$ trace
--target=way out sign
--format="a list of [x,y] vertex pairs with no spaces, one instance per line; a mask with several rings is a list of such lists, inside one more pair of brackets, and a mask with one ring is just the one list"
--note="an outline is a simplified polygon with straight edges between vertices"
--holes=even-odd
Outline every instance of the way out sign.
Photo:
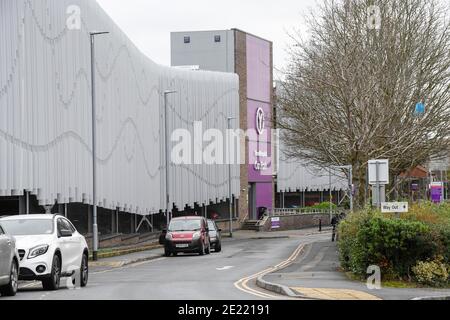
[[381,205],[381,209],[383,213],[407,213],[408,211],[408,202],[383,202]]

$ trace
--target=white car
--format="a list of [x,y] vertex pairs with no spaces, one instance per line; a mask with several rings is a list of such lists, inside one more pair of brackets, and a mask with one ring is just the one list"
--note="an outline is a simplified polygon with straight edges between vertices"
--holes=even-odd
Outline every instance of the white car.
[[88,281],[88,246],[85,239],[75,228],[69,220],[62,216],[46,214],[40,215],[35,214],[31,215],[20,215],[12,216],[0,219],[0,224],[7,233],[15,237],[16,241],[16,245],[20,258],[19,280],[41,280],[44,290],[58,290],[61,277],[72,277],[76,282],[79,278],[79,285],[82,287],[86,286]]
[[0,225],[0,294],[4,296],[12,296],[16,295],[18,288],[18,283],[19,257],[15,244],[15,239],[11,236],[6,234]]

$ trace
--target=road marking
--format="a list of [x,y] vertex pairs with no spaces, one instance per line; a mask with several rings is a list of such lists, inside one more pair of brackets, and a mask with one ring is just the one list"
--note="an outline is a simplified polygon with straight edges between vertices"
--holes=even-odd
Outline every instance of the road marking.
[[274,299],[279,299],[281,296],[276,296],[265,292],[254,289],[249,287],[248,282],[256,279],[261,276],[263,276],[267,274],[284,268],[288,266],[294,262],[302,251],[304,247],[303,243],[296,248],[289,258],[281,262],[274,267],[270,267],[264,270],[252,275],[240,279],[233,284],[238,289],[244,292],[257,296],[261,298]]
[[230,269],[235,267],[233,266],[223,266],[225,267],[217,268],[216,269],[216,270],[221,271],[229,270]]
[[341,289],[319,288],[311,288],[295,287],[291,288],[306,297],[317,299],[330,300],[382,300],[378,297],[362,291],[346,289]]
[[93,272],[89,274],[101,274],[111,272],[128,268],[133,267],[139,266],[145,264],[163,260],[167,259],[165,257],[161,257],[161,258],[154,259],[146,261],[139,262],[123,266],[115,268],[113,268],[101,271]]

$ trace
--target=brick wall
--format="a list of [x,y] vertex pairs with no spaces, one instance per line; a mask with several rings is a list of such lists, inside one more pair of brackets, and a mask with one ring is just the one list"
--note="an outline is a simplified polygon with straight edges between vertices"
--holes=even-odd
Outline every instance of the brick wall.
[[[235,30],[235,71],[239,77],[239,84],[240,112],[239,116],[240,120],[240,129],[245,131],[247,128],[247,61],[246,38],[246,34],[238,30]],[[248,205],[248,152],[248,141],[246,139],[240,142],[246,147],[241,148],[241,157],[245,157],[245,164],[240,166],[240,179],[239,212],[239,219],[242,220],[247,217],[249,208]]]
[[280,217],[280,228],[275,229],[271,229],[271,223],[270,218],[264,228],[264,231],[276,231],[295,230],[305,228],[319,227],[319,220],[322,220],[322,226],[329,226],[330,224],[329,214],[302,214],[300,215],[296,215],[284,216]]

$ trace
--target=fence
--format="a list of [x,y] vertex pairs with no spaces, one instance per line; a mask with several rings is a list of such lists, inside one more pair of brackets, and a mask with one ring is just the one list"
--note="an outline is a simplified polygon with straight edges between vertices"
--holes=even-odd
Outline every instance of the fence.
[[[294,215],[313,214],[329,214],[331,210],[327,209],[303,208],[288,208],[290,209],[282,208],[275,208],[271,210],[269,210],[269,216],[289,216]],[[337,214],[341,211],[339,211],[335,209],[331,211],[331,215]]]

